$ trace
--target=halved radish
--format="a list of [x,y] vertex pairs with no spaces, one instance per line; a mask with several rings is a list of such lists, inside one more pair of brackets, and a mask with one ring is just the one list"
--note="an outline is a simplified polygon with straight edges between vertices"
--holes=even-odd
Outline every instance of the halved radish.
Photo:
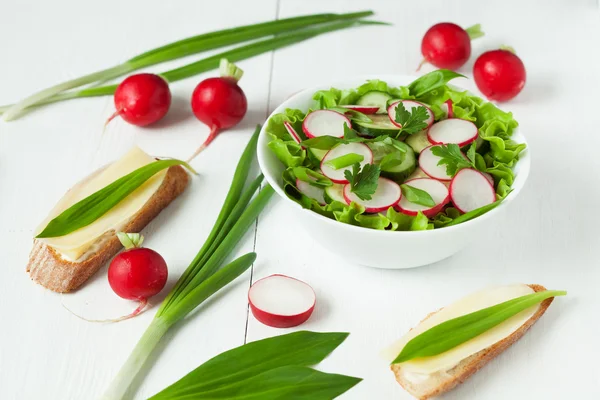
[[432,218],[441,211],[446,204],[450,201],[449,191],[445,184],[437,180],[428,178],[419,178],[403,182],[407,185],[427,192],[433,199],[436,205],[432,207],[425,206],[408,201],[405,197],[402,197],[396,206],[396,210],[410,216],[416,216],[419,210],[427,217]]
[[327,204],[324,198],[324,189],[319,187],[314,186],[307,182],[303,181],[299,179],[296,179],[296,186],[299,191],[303,194],[312,199],[316,200],[319,204],[323,205]]
[[329,151],[324,157],[321,162],[321,169],[323,174],[335,183],[348,183],[348,181],[345,177],[344,172],[352,169],[352,166],[345,167],[337,170],[326,164],[330,160],[352,153],[358,154],[364,157],[363,161],[360,163],[361,167],[366,164],[371,164],[373,161],[373,154],[370,148],[366,144],[360,143],[350,143],[348,144],[340,144]]
[[400,186],[395,182],[389,179],[379,177],[378,184],[376,191],[372,196],[371,200],[362,200],[351,191],[351,185],[347,184],[344,188],[344,197],[349,205],[352,201],[365,207],[365,211],[368,213],[375,213],[387,210],[390,207],[396,205],[402,196]]
[[489,182],[488,178],[478,171],[473,169],[461,169],[452,180],[450,186],[450,193],[451,199],[455,207],[460,211],[464,213],[468,212],[492,203],[496,201],[496,195],[493,185]]
[[392,103],[388,108],[388,115],[392,123],[400,128],[403,126],[396,122],[396,108],[398,103],[402,102],[406,110],[410,112],[414,108],[420,107],[421,106],[426,108],[429,118],[425,122],[427,123],[427,127],[431,127],[434,121],[434,115],[432,111],[429,107],[422,103],[416,101],[408,100],[403,100]]
[[288,121],[284,121],[284,125],[287,131],[296,143],[300,144],[302,140],[300,138],[298,134],[293,127]]
[[453,103],[451,99],[449,99],[440,105],[440,107],[442,110],[446,115],[445,119],[446,118],[452,118],[454,117],[453,110]]
[[345,108],[359,112],[365,114],[375,114],[379,109],[380,108],[376,106],[372,106],[352,105],[342,105],[339,107]]
[[256,319],[260,322],[271,327],[284,328],[294,327],[303,323],[310,317],[314,309],[316,302],[316,296],[314,291],[309,285],[302,281],[284,275],[274,274],[255,282],[248,291],[248,299],[251,310]]
[[451,118],[449,119],[441,120],[430,127],[428,131],[428,140],[433,144],[456,144],[461,147],[469,144],[476,140],[478,136],[478,130],[476,126],[473,122],[456,118]]
[[[427,176],[431,177],[431,178],[443,181],[450,181],[453,177],[447,174],[445,165],[437,165],[442,158],[434,155],[431,149],[436,145],[432,145],[424,149],[423,149],[419,156],[418,162],[419,166]],[[462,155],[464,156],[466,160],[466,156]]]
[[332,136],[342,138],[344,135],[344,124],[351,128],[351,122],[346,116],[338,112],[330,110],[317,110],[308,114],[304,119],[302,127],[304,133],[310,138],[322,136]]

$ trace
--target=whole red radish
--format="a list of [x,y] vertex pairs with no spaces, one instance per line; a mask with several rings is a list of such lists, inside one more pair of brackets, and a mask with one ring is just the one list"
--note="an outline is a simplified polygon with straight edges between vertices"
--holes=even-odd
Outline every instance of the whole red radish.
[[471,40],[485,35],[480,29],[480,25],[478,24],[468,28],[466,30],[456,24],[448,22],[443,22],[432,26],[425,34],[422,40],[421,47],[421,51],[424,58],[418,69],[427,61],[436,67],[454,70],[459,68],[466,63],[471,54]]
[[106,125],[115,117],[119,116],[129,123],[138,126],[146,126],[155,122],[163,118],[168,111],[171,103],[171,95],[168,84],[164,79],[157,75],[148,73],[143,73],[130,76],[118,85],[114,95],[114,102],[116,109],[115,113],[107,120]]
[[526,73],[524,65],[520,58],[512,51],[508,49],[504,49],[494,50],[483,53],[476,61],[473,68],[474,79],[477,86],[484,96],[491,100],[500,101],[506,101],[512,99],[523,89],[526,79]]
[[242,89],[237,85],[243,74],[243,71],[235,65],[225,59],[221,59],[220,66],[221,77],[210,78],[206,79],[199,83],[192,94],[191,105],[194,114],[200,121],[209,126],[211,130],[209,136],[190,158],[188,162],[194,158],[211,143],[220,131],[235,126],[242,120],[246,113],[247,109],[247,99]]

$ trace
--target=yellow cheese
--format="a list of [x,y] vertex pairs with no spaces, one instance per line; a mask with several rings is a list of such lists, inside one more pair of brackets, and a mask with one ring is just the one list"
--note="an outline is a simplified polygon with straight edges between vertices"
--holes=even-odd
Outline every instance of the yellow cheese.
[[[56,250],[66,259],[70,261],[80,261],[93,250],[98,247],[99,243],[114,232],[124,227],[145,204],[159,188],[168,170],[163,170],[151,178],[100,218],[91,224],[69,234],[61,237],[39,239]],[[131,172],[154,161],[153,158],[137,147],[133,147],[130,151],[117,161],[90,176],[69,190],[57,204],[36,231],[36,235],[44,229],[48,222],[74,204]]]
[[[539,307],[539,304],[527,309],[480,335],[454,348],[436,356],[414,359],[400,364],[405,372],[417,374],[430,375],[440,371],[448,371],[454,367],[466,358],[504,339],[513,333],[535,314]],[[385,355],[391,362],[401,351],[410,340],[427,330],[448,320],[455,318],[534,292],[529,286],[522,284],[503,286],[486,289],[472,294],[440,310],[422,322],[387,350]]]

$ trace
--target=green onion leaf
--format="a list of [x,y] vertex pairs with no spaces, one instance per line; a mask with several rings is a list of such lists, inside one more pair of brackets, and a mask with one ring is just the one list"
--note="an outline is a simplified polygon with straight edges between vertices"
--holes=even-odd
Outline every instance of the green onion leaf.
[[452,319],[435,326],[411,339],[404,347],[392,364],[405,362],[417,358],[434,356],[445,352],[489,330],[524,310],[552,297],[566,295],[566,291],[543,291],[523,296]]
[[403,196],[405,196],[407,200],[413,203],[429,207],[434,207],[436,204],[428,192],[405,184],[400,185]]
[[90,225],[109,211],[115,206],[157,173],[166,168],[177,165],[182,165],[191,171],[195,173],[192,167],[183,161],[171,159],[156,161],[139,168],[132,172],[122,177],[96,192],[76,203],[50,221],[43,231],[36,236],[36,238],[46,238],[64,236],[81,228]]
[[[498,200],[493,203],[484,206],[468,212],[457,217],[447,224],[446,227],[456,225],[462,223],[480,216],[490,211],[500,205],[506,196],[503,198]],[[507,195],[511,192],[509,191],[506,195]]]
[[323,175],[306,167],[293,167],[292,169],[293,173],[297,178],[314,186],[319,187],[328,187],[333,185],[333,183],[330,179]]
[[337,171],[338,170],[352,165],[358,163],[362,162],[364,160],[364,156],[354,153],[349,153],[330,160],[324,163]]

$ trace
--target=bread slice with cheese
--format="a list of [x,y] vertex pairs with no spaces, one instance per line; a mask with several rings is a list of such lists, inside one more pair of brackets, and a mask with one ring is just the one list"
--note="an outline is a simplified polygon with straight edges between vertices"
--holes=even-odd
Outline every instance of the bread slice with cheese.
[[[486,335],[491,331],[491,337],[483,337],[484,341],[477,343],[477,337],[440,355],[392,365],[391,367],[398,383],[414,397],[421,400],[431,399],[454,388],[466,380],[502,352],[523,336],[527,331],[545,312],[554,299],[549,298],[537,305],[518,314],[480,336]],[[395,357],[406,343],[415,336],[430,328],[426,326],[424,330],[419,328],[445,309],[441,309],[431,314],[412,330],[391,350]],[[518,289],[524,293],[516,293],[512,298],[527,294],[546,290],[543,286],[533,284],[531,285],[519,285],[525,287]],[[499,297],[490,303],[471,306],[472,310],[463,309],[462,315],[511,299]],[[419,332],[412,332],[418,328]],[[442,322],[436,322],[434,326]],[[459,358],[468,355],[463,359]]]
[[[69,292],[79,287],[119,251],[123,247],[116,236],[116,231],[139,232],[176,198],[183,192],[189,181],[188,173],[181,166],[173,166],[156,174],[101,217],[89,225],[64,236],[53,238],[35,239],[26,270],[30,275],[31,279],[49,289],[58,292]],[[89,176],[69,190],[57,204],[36,231],[36,235],[43,230],[47,223],[72,205],[123,176],[155,160],[135,146],[122,158]]]

